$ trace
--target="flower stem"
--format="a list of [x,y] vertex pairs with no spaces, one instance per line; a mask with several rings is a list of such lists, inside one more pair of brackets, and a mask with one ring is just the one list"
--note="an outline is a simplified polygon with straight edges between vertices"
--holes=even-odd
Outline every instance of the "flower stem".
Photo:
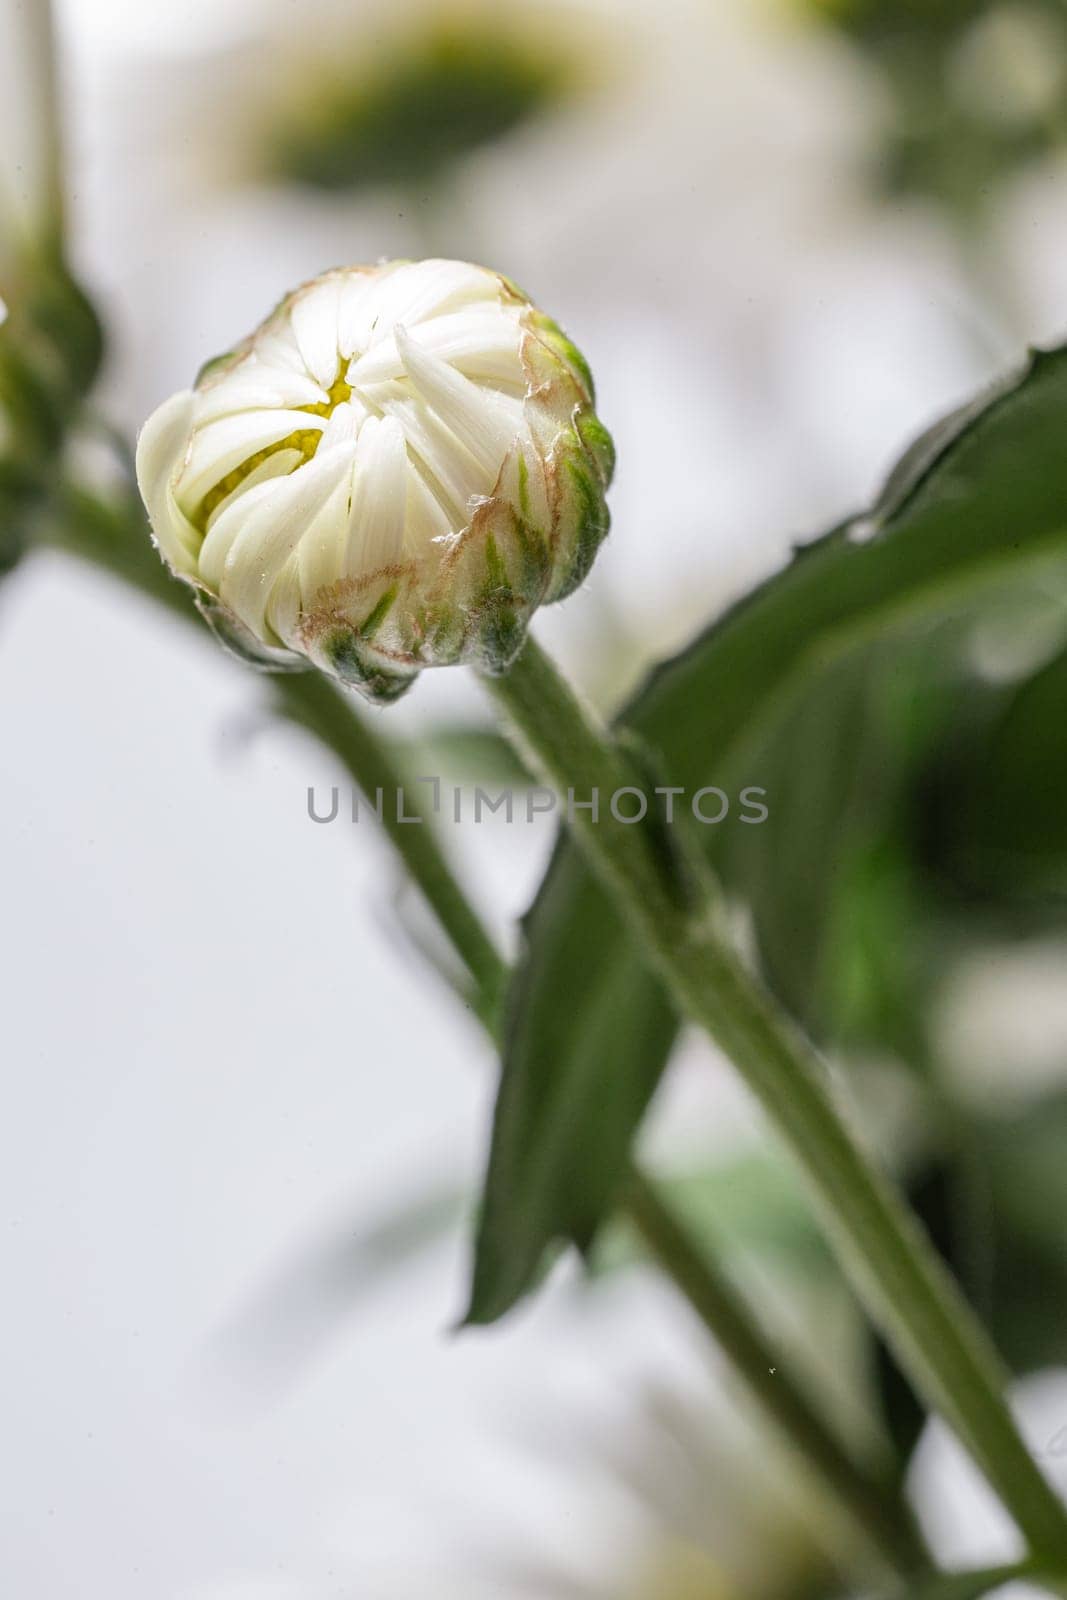
[[[882,1486],[822,1424],[752,1320],[751,1314],[709,1257],[703,1255],[637,1173],[621,1203],[660,1266],[687,1299],[761,1405],[812,1467],[891,1567],[906,1575],[927,1566],[927,1559],[896,1489]],[[59,514],[43,523],[40,536],[68,553],[105,570],[192,624],[208,638],[186,587],[169,576],[151,545],[138,507],[111,507],[91,496],[67,492]],[[508,968],[435,842],[431,827],[393,824],[387,833],[478,987],[476,1010],[493,1038],[500,1032],[499,1003],[507,984]],[[366,726],[353,702],[316,674],[302,674],[274,679],[277,701],[284,714],[307,728],[337,756],[368,799],[379,787],[388,793],[399,780],[393,757],[382,740]],[[773,1386],[766,1381],[771,1367],[778,1368]]]
[[866,1304],[925,1399],[952,1426],[1018,1524],[1034,1554],[1062,1562],[1067,1556],[1067,1513],[1025,1446],[1004,1399],[1007,1378],[983,1328],[914,1217],[886,1177],[871,1163],[831,1100],[822,1063],[768,994],[741,965],[717,925],[715,888],[700,856],[686,849],[683,831],[619,822],[609,807],[615,791],[642,785],[629,759],[580,702],[545,654],[531,638],[508,674],[484,680],[547,781],[580,802],[599,794],[600,813],[569,807],[574,836],[682,1011],[704,1028],[733,1061],[803,1170],[829,1233]]
[[365,797],[374,804],[387,837],[473,980],[475,1007],[491,1033],[495,1032],[509,969],[450,868],[428,818],[420,807],[417,786],[407,786],[389,744],[369,726],[369,719],[358,714],[347,695],[315,671],[278,676],[273,682],[275,703],[285,716],[315,734],[341,761]]

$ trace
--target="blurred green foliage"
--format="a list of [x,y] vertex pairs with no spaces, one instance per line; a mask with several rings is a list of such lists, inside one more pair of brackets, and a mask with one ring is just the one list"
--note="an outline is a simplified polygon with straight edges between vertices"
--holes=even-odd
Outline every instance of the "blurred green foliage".
[[1059,651],[1022,681],[990,686],[977,695],[944,744],[930,778],[927,812],[926,864],[961,914],[1008,916],[1022,931],[1045,922],[1067,922],[1067,651]]
[[[1010,1370],[1021,1375],[1067,1365],[1067,1325],[1057,1311],[1067,1302],[1067,1236],[1062,1225],[1067,1203],[1067,1093],[1057,1091],[1008,1116],[976,1114],[957,1106],[944,1126],[942,1138],[910,1176],[907,1198],[985,1323]],[[926,1413],[884,1345],[877,1341],[876,1372],[881,1405],[903,1471],[921,1432]],[[1048,1456],[1065,1453],[1054,1437],[1062,1430],[1051,1421],[1044,1447]],[[1011,1074],[1011,1062],[1004,1062],[1005,1076]]]
[[778,718],[746,769],[746,781],[763,786],[774,799],[774,820],[764,829],[735,829],[723,836],[722,871],[749,909],[763,967],[774,990],[814,1038],[854,1049],[884,1047],[915,1063],[925,1058],[921,1018],[936,965],[921,907],[923,892],[914,846],[916,787],[962,692],[963,670],[949,639],[922,631],[902,648],[900,639],[852,652],[817,675],[805,693]]
[[810,8],[849,40],[874,70],[886,91],[887,109],[876,174],[877,184],[890,195],[918,195],[937,201],[961,222],[979,219],[1003,183],[1035,161],[1062,147],[1067,139],[1067,9],[1057,0],[1009,0],[992,6],[977,0],[809,0]]
[[376,58],[353,63],[353,74],[342,78],[331,63],[332,81],[317,84],[314,99],[295,109],[274,133],[273,166],[281,176],[316,187],[338,190],[375,185],[427,182],[438,178],[463,157],[513,131],[518,126],[566,98],[580,84],[579,66],[566,55],[566,42],[547,27],[535,34],[520,34],[485,15],[458,13],[455,18],[444,17]]
[[8,315],[0,324],[0,575],[14,566],[26,545],[33,516],[51,491],[57,476],[56,465],[72,424],[98,372],[103,355],[102,331],[94,310],[52,249],[19,259],[3,293]]
[[19,464],[0,456],[0,578],[15,567],[25,548],[27,523],[38,497],[39,489],[36,479]]

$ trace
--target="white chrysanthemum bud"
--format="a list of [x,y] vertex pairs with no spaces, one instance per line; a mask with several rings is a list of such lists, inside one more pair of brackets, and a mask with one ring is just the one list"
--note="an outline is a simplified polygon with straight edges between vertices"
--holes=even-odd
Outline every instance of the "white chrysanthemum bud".
[[421,668],[472,659],[499,671],[514,657],[533,609],[568,593],[583,577],[609,524],[604,496],[614,463],[610,438],[594,414],[590,372],[577,350],[512,284],[489,270],[455,261],[429,260],[332,271],[292,293],[242,347],[204,369],[194,390],[175,395],[152,416],[138,440],[138,478],[159,547],[173,570],[199,588],[202,608],[230,644],[265,665],[300,664],[301,656],[376,700],[395,699]]

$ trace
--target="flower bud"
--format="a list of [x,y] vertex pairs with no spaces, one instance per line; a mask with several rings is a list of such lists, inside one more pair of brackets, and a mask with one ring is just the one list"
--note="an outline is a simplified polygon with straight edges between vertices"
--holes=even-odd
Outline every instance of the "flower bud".
[[604,496],[614,465],[610,438],[594,413],[592,379],[580,352],[509,281],[486,269],[454,261],[428,260],[331,271],[292,293],[242,346],[204,368],[194,389],[172,397],[151,416],[138,441],[138,478],[158,546],[174,572],[198,587],[202,609],[229,645],[264,666],[287,667],[307,660],[377,701],[396,699],[422,668],[475,660],[490,671],[504,670],[521,645],[530,615],[539,604],[563,597],[582,580],[609,525]]

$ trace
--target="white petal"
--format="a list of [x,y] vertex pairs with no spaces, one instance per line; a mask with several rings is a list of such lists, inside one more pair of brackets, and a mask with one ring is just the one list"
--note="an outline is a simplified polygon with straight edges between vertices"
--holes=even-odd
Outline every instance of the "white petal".
[[268,478],[251,487],[244,496],[230,497],[230,503],[214,517],[203,541],[199,557],[200,576],[207,587],[215,593],[219,591],[226,562],[233,545],[253,514],[262,506],[270,504],[272,496],[277,493],[277,485]]
[[365,409],[361,405],[343,402],[336,406],[328,419],[318,448],[320,453],[327,451],[339,445],[353,446],[366,419]]
[[188,461],[177,486],[183,506],[192,512],[213,487],[230,472],[261,450],[279,442],[290,434],[310,429],[323,430],[324,418],[292,409],[244,412],[217,419],[195,433]]
[[381,322],[386,331],[396,322],[413,325],[462,305],[489,301],[499,305],[502,291],[499,277],[485,269],[465,262],[445,259],[428,259],[404,264],[384,284],[381,305]]
[[409,379],[427,405],[435,411],[474,457],[492,484],[507,453],[523,429],[523,404],[480,388],[435,356],[415,343],[401,325],[395,329],[396,344]]
[[487,493],[491,485],[479,465],[451,431],[442,424],[435,414],[410,395],[390,392],[379,397],[381,411],[399,422],[415,467],[423,473],[435,495],[445,509],[456,532],[469,521],[468,508],[472,495]]
[[256,333],[251,354],[264,368],[281,372],[292,372],[307,376],[307,367],[287,316],[276,314],[267,325]]
[[343,564],[347,542],[350,507],[352,498],[350,461],[332,494],[301,540],[295,557],[303,606],[313,606],[320,591],[338,581],[344,574]]
[[299,546],[285,564],[272,589],[266,612],[266,626],[277,638],[290,647],[299,648],[297,633],[302,611]]
[[244,365],[199,393],[196,415],[196,425],[201,428],[222,416],[262,408],[292,408],[328,402],[328,393],[305,373],[269,367],[258,363]]
[[[521,357],[521,337],[516,318],[495,307],[477,306],[426,321],[408,330],[411,340],[440,359],[453,365],[468,377],[512,387],[521,395],[526,386]],[[405,370],[394,336],[391,332],[348,368],[348,382],[354,386],[361,387],[401,376]]]
[[375,325],[380,321],[384,285],[395,272],[399,271],[402,263],[388,263],[375,270],[346,275],[341,282],[338,304],[338,347],[347,361],[354,354],[362,353],[369,345]]
[[418,559],[424,558],[435,542],[444,543],[457,531],[443,506],[419,472],[409,464],[407,475],[407,498],[403,555]]
[[197,554],[202,537],[177,505],[173,490],[174,481],[182,466],[189,443],[196,401],[192,391],[182,391],[168,399],[149,418],[138,437],[136,453],[136,470],[138,485],[147,510],[154,535],[161,551],[175,571],[192,576],[197,572]]
[[[234,544],[255,513],[275,505],[282,509],[289,504],[286,486],[277,482],[268,474],[262,474],[259,481],[243,494],[235,493],[213,519],[200,551],[199,562],[200,575],[207,586],[217,593],[221,586],[225,567]],[[316,456],[313,461],[294,470],[290,475],[294,480],[300,476],[303,485],[313,487],[323,472],[348,481],[350,454],[343,460],[337,457]],[[303,476],[314,468],[311,479]]]
[[[321,460],[317,457],[285,480],[262,486],[263,499],[243,523],[227,555],[218,592],[223,601],[259,638],[265,638],[265,616],[271,593],[285,564],[332,496],[348,465],[348,452],[335,451]],[[238,517],[242,508],[238,506],[231,515]]]
[[238,485],[214,507],[207,524],[209,536],[217,520],[247,493],[261,483],[290,474],[305,459],[302,453],[294,448],[274,451],[242,478]]
[[318,383],[327,389],[332,385],[337,375],[339,355],[338,334],[338,309],[340,282],[338,276],[329,276],[307,289],[297,293],[290,309],[291,326],[306,367]]
[[353,496],[344,569],[347,576],[360,576],[396,562],[402,552],[406,511],[408,462],[403,431],[394,419],[369,417],[365,422],[357,443],[353,473]]

